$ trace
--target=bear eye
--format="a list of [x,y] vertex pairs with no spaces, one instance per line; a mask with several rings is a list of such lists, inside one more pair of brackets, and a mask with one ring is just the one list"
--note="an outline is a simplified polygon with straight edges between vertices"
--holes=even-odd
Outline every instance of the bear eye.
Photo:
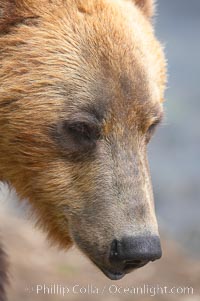
[[92,123],[79,121],[74,122],[70,122],[66,121],[63,126],[63,131],[64,137],[63,137],[66,143],[67,148],[69,148],[73,151],[78,151],[78,150],[82,151],[96,147],[95,146],[97,141],[100,137],[100,132],[99,128],[95,123],[91,122]]
[[88,124],[84,122],[74,122],[76,123],[68,124],[67,126],[69,133],[74,136],[74,138],[79,139],[83,139],[87,141],[94,140],[98,139],[97,131],[94,126]]
[[149,127],[146,134],[146,139],[147,143],[148,143],[155,132],[155,131],[157,127],[160,122],[160,119],[157,120],[149,126]]

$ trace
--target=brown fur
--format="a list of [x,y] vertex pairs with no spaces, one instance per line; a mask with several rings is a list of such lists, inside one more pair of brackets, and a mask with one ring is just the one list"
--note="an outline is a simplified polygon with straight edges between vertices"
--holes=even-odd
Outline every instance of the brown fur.
[[[149,19],[153,11],[152,1],[148,0],[51,0],[2,0],[0,6],[0,129],[0,179],[14,186],[20,198],[27,198],[37,215],[39,224],[48,232],[50,238],[67,248],[75,241],[84,252],[96,262],[100,257],[105,264],[104,253],[113,236],[120,237],[124,231],[137,234],[146,233],[157,234],[157,224],[154,211],[153,199],[146,155],[146,144],[151,135],[149,128],[161,118],[163,96],[165,85],[165,62],[161,46],[156,39]],[[75,140],[68,130],[76,121],[90,123],[93,133],[93,143],[84,145]],[[131,212],[134,217],[132,221]]]

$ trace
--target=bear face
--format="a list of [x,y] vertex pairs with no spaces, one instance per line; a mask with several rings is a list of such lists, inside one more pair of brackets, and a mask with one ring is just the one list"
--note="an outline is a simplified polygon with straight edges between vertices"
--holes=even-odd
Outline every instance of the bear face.
[[[41,226],[48,232],[50,238],[65,248],[74,243],[111,279],[119,279],[132,270],[145,264],[161,256],[151,183],[146,153],[146,147],[156,126],[161,120],[163,113],[162,103],[165,84],[165,62],[162,49],[154,35],[150,19],[152,8],[151,1],[101,0],[73,0],[33,1],[29,0],[19,1],[4,0],[0,6],[1,10],[0,25],[1,32],[0,41],[1,82],[0,97],[0,151],[0,179],[9,182],[16,190],[21,199],[25,198],[29,200]],[[138,245],[137,255],[129,249],[136,250]]]

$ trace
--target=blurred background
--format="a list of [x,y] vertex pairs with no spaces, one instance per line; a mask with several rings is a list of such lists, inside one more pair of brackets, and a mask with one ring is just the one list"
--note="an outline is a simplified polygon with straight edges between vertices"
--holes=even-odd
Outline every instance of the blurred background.
[[[148,287],[178,287],[180,292],[165,294],[161,292],[153,298],[158,301],[178,300],[185,301],[200,301],[200,0],[176,0],[170,1],[158,0],[156,23],[156,31],[157,35],[164,45],[169,65],[169,80],[165,106],[166,116],[162,126],[158,131],[149,148],[149,155],[156,205],[156,209],[162,238],[163,250],[163,259],[145,267],[117,282],[110,281],[100,272],[80,253],[74,248],[66,253],[49,246],[43,233],[33,227],[34,223],[28,220],[26,210],[15,201],[17,197],[13,191],[9,192],[6,186],[0,185],[0,209],[1,230],[5,247],[9,256],[11,285],[9,289],[9,300],[16,301],[49,301],[70,300],[89,301],[101,300],[112,301],[137,299],[143,301],[153,300],[150,294],[126,294],[114,293],[115,289],[112,285],[125,288],[150,286]],[[52,294],[38,294],[30,290],[38,284],[45,284],[49,286],[53,284],[66,286],[70,288],[70,292],[64,297]],[[79,288],[86,287],[92,285],[93,289],[106,287],[104,295],[93,293],[89,290],[80,292]],[[180,293],[183,287],[193,287],[193,293]],[[73,285],[79,285],[77,293],[72,293]],[[111,286],[112,293],[108,292]]]

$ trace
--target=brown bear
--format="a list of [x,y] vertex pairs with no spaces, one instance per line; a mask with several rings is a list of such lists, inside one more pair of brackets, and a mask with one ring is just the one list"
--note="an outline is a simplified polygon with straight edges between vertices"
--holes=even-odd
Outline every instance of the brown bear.
[[129,272],[161,257],[161,250],[146,152],[147,145],[156,127],[160,123],[163,113],[163,101],[166,78],[165,61],[162,48],[155,37],[152,25],[153,1],[148,0],[1,0],[0,7],[0,180],[8,183],[16,189],[20,199],[27,199],[38,218],[38,222],[46,231],[50,239],[66,249],[74,243],[111,279],[119,279]]

